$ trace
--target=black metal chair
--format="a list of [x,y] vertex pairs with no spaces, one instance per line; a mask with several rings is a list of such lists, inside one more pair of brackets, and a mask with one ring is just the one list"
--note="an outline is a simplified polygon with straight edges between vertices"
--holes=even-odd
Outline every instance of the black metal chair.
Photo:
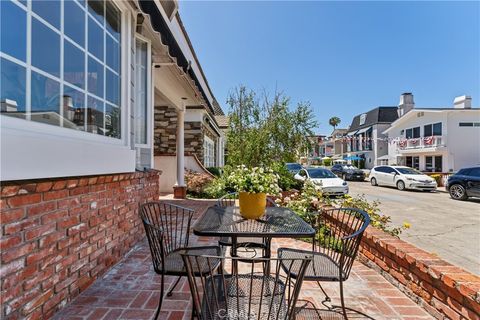
[[[166,295],[171,296],[173,291],[179,282],[182,276],[187,276],[187,272],[182,259],[181,254],[188,252],[197,254],[222,255],[221,247],[217,246],[189,247],[190,224],[195,210],[185,208],[171,204],[159,202],[149,202],[140,206],[140,216],[144,225],[150,249],[155,272],[161,275],[160,299],[155,316],[155,320],[158,317],[164,297],[164,275],[179,276]],[[220,260],[216,260],[216,266],[220,265]],[[202,272],[206,270],[199,270]]]
[[[231,258],[196,255],[188,253],[182,255],[188,274],[188,279],[192,296],[194,312],[199,320],[228,319],[246,320],[281,319],[287,320],[295,318],[295,307],[300,292],[303,276],[311,260],[311,256],[291,259],[269,259],[271,265],[275,265],[275,269],[268,275],[261,272],[256,272],[255,266],[257,262],[265,262],[265,258],[256,258],[252,260],[248,267],[236,269],[240,270],[230,274],[223,273],[225,261],[239,259],[240,258]],[[212,266],[215,259],[221,259],[221,265],[216,271],[210,268],[208,272],[196,275],[194,271],[202,269],[206,266]],[[296,278],[293,282],[289,271],[293,268],[297,268]],[[282,273],[282,266],[287,269],[287,274]]]
[[[265,250],[267,250],[270,244],[269,243],[270,239],[257,238],[253,237],[239,237],[237,240],[237,248],[260,249],[264,252],[262,257],[265,257]],[[238,192],[232,192],[223,196],[217,200],[216,206],[221,207],[231,207],[235,206],[238,199]],[[219,241],[219,245],[223,247],[232,247],[231,237],[222,237]],[[278,205],[271,199],[267,197],[267,207],[277,207]]]
[[[364,231],[370,222],[370,216],[365,212],[357,209],[347,208],[338,208],[321,211],[318,214],[315,227],[317,232],[313,244],[313,251],[284,248],[278,248],[278,256],[282,258],[291,258],[302,257],[306,254],[313,253],[313,259],[304,276],[304,281],[316,281],[325,295],[325,301],[329,302],[331,300],[320,284],[321,281],[330,281],[339,282],[340,290],[341,306],[344,318],[347,319],[347,315],[344,301],[343,282],[348,279],[352,266],[357,254]],[[297,272],[294,267],[292,271],[292,278],[297,278]],[[283,270],[288,271],[285,265]]]

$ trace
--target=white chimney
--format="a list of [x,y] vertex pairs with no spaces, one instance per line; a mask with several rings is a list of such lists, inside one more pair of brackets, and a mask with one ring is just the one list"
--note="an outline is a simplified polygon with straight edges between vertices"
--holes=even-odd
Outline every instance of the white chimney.
[[471,105],[472,99],[470,96],[464,95],[463,96],[459,96],[454,99],[454,108],[457,109],[471,109],[472,107]]
[[414,98],[412,93],[407,92],[401,94],[398,109],[398,116],[401,117],[414,108],[415,104],[414,102]]

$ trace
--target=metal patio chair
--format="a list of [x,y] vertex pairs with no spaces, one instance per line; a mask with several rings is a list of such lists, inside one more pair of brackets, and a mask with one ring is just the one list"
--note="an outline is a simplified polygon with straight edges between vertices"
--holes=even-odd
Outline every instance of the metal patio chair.
[[[194,210],[171,204],[159,202],[149,202],[140,206],[140,215],[145,229],[152,257],[153,266],[156,273],[161,275],[160,299],[154,320],[158,317],[164,297],[164,275],[179,276],[166,295],[171,296],[173,291],[179,282],[182,276],[187,276],[187,272],[182,259],[181,254],[186,252],[200,254],[221,255],[221,248],[217,246],[189,247],[189,239],[191,222],[194,212]],[[219,266],[220,260],[217,259],[212,266]],[[203,272],[206,270],[199,270]]]
[[[225,262],[240,258],[205,256],[187,253],[182,255],[188,274],[188,279],[193,301],[193,313],[201,320],[233,319],[240,320],[275,320],[279,319],[288,320],[295,318],[295,309],[301,287],[303,276],[311,260],[311,255],[292,259],[268,259],[271,264],[275,269],[268,275],[261,272],[257,272],[255,268],[256,262],[265,262],[265,258],[254,258],[246,268],[240,268],[232,274],[223,273]],[[213,266],[213,262],[220,258],[222,264],[215,270],[211,269],[197,277],[193,271],[201,269],[205,266]],[[296,269],[296,280],[292,281],[292,272],[282,273],[282,267],[291,272],[292,267]]]
[[[313,254],[313,259],[304,276],[304,281],[316,281],[325,295],[325,301],[330,302],[331,300],[320,284],[321,281],[330,281],[339,282],[340,289],[341,307],[343,313],[343,317],[347,319],[346,307],[344,301],[343,282],[348,279],[352,266],[357,254],[364,231],[370,222],[370,216],[365,212],[357,209],[349,208],[338,208],[321,211],[318,214],[315,228],[317,232],[313,244],[313,251],[287,248],[278,248],[278,256],[282,258],[290,258],[302,257],[309,253]],[[292,271],[292,278],[297,278],[297,272],[294,267]],[[283,270],[287,271],[286,265]]]
[[[260,249],[263,251],[262,257],[265,257],[265,252],[270,244],[271,239],[258,238],[254,237],[239,237],[237,240],[237,248]],[[238,198],[238,192],[232,192],[223,196],[217,200],[216,206],[221,207],[234,207]],[[219,241],[219,245],[223,247],[232,247],[232,242],[230,237],[221,237]],[[267,207],[278,207],[278,205],[271,199],[267,197]]]

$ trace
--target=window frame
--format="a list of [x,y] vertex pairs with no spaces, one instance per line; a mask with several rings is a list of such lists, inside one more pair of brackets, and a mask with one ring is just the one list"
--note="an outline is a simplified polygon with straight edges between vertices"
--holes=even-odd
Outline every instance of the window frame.
[[[64,47],[65,41],[82,50],[85,55],[85,64],[91,58],[105,66],[109,70],[116,72],[105,63],[100,61],[88,52],[88,19],[94,16],[88,11],[88,3],[84,6],[76,0],[65,0],[60,2],[60,31],[32,10],[32,1],[27,2],[27,7],[17,1],[9,1],[26,12],[27,25],[26,30],[27,48],[26,63],[0,51],[0,57],[21,66],[26,69],[26,92],[25,119],[16,118],[0,113],[2,127],[16,129],[20,126],[23,130],[56,136],[72,138],[87,141],[98,142],[115,145],[129,145],[129,135],[127,131],[129,114],[127,102],[130,90],[122,90],[125,86],[128,68],[126,66],[128,53],[127,10],[125,4],[114,1],[108,1],[119,10],[121,22],[120,39],[121,46],[119,64],[120,87],[119,108],[121,112],[120,137],[112,137],[82,130],[74,130],[63,126],[64,112],[60,98],[59,111],[60,122],[58,126],[35,121],[31,121],[31,85],[32,71],[47,78],[60,83],[60,96],[63,95],[65,86],[81,91],[84,95],[85,106],[89,96],[104,101],[105,109],[107,104],[114,105],[105,97],[106,89],[104,78],[104,97],[101,98],[89,92],[85,81],[83,89],[69,82],[64,79]],[[46,27],[60,36],[60,75],[57,77],[39,68],[32,65],[32,22],[35,18]],[[85,31],[85,46],[81,47],[72,39],[65,35],[64,28],[64,1],[74,1],[83,8],[86,16]],[[107,52],[104,48],[104,57]],[[105,111],[104,113],[104,126],[105,124]],[[105,27],[106,32],[111,32]],[[84,74],[85,80],[88,74]],[[97,24],[98,20],[94,19]],[[88,64],[86,68],[88,72]]]
[[[206,168],[211,167],[215,167],[215,141],[206,135],[204,135],[204,146],[203,153],[204,159],[203,163]],[[214,165],[209,165],[212,164]]]
[[[134,38],[135,54],[134,58],[135,60],[135,88],[137,88],[136,59],[136,55],[137,41],[143,42],[147,44],[147,81],[146,85],[147,89],[147,95],[150,91],[150,94],[147,99],[146,126],[147,124],[146,131],[147,132],[146,139],[146,144],[136,143],[136,137],[133,138],[133,142],[135,147],[144,148],[151,148],[153,144],[153,113],[154,95],[154,91],[152,87],[153,79],[152,65],[151,56],[151,41],[147,38],[137,33],[136,33]],[[135,108],[133,108],[133,115],[135,120]],[[136,89],[134,98],[136,99]],[[135,129],[134,127],[132,131],[135,133]],[[135,126],[135,121],[133,121],[134,125]]]

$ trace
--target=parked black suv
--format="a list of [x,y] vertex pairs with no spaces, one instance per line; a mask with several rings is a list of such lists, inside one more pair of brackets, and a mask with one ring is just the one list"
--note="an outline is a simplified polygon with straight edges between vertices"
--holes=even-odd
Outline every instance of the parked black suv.
[[337,175],[339,177],[346,181],[349,180],[353,180],[364,181],[365,177],[365,175],[363,171],[359,169],[352,165],[342,164],[335,164],[331,169],[331,171]]
[[455,174],[449,177],[446,187],[451,197],[456,200],[465,200],[469,197],[480,197],[480,167],[474,167],[470,168],[464,168],[460,170]]

